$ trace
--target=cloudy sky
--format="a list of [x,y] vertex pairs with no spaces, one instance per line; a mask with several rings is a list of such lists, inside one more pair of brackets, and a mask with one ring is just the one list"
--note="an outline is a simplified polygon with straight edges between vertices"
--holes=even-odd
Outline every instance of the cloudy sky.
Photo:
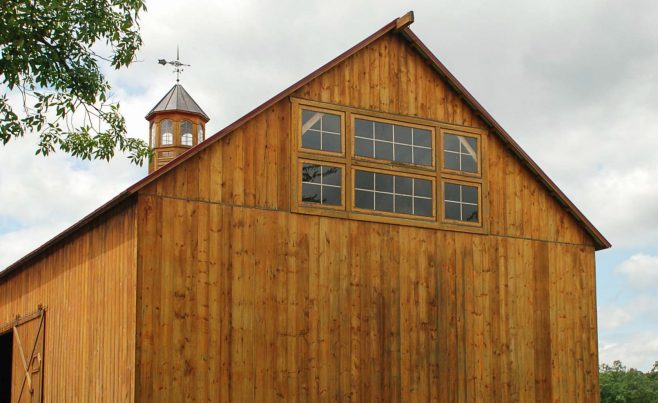
[[[155,63],[158,58],[174,59],[177,43],[181,47],[181,60],[192,65],[184,73],[181,81],[211,118],[207,133],[215,132],[410,9],[415,11],[414,31],[592,221],[613,244],[613,249],[597,253],[597,292],[599,315],[599,342],[601,363],[619,359],[629,366],[647,370],[658,357],[658,85],[658,3],[652,0],[620,1],[508,1],[504,2],[390,1],[305,1],[279,0],[275,2],[231,1],[157,1],[150,2],[141,22],[144,45],[138,56],[139,62],[121,71],[108,71],[115,99],[120,101],[131,135],[148,141],[145,114],[175,82],[171,70]],[[79,219],[146,174],[146,169],[130,165],[124,157],[107,162],[80,162],[59,154],[45,158],[34,156],[36,142],[33,137],[14,141],[0,148],[0,268],[5,267]]]

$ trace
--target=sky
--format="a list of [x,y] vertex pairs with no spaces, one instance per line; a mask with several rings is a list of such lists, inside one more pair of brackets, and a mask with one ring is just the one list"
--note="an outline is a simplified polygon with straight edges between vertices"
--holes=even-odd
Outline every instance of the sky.
[[[174,59],[179,44],[182,61],[191,65],[182,74],[181,82],[211,118],[206,133],[214,133],[407,11],[414,10],[416,22],[410,27],[611,242],[614,248],[596,253],[600,362],[622,361],[625,365],[647,371],[658,358],[658,33],[658,3],[652,0],[620,1],[461,1],[291,1],[262,2],[246,1],[147,1],[148,11],[141,16],[142,47],[135,63],[119,72],[102,65],[111,84],[113,99],[119,101],[131,136],[148,140],[148,126],[144,116],[176,81],[170,67],[157,65],[158,58]],[[47,157],[35,156],[36,136],[27,136],[0,147],[0,268],[6,267],[146,175],[146,168],[132,165],[120,156],[111,161],[79,161],[60,153]]]

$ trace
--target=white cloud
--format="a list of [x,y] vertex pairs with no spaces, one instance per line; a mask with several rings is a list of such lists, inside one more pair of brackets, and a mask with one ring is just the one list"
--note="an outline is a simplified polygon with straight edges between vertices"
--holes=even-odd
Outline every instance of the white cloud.
[[26,228],[0,234],[0,267],[4,268],[22,257],[29,251],[42,244],[52,238],[67,227],[66,222],[59,222],[41,226],[33,226]]
[[635,296],[621,304],[610,305],[599,305],[598,315],[599,333],[599,354],[600,362],[609,364],[616,360],[620,360],[624,365],[646,371],[652,367],[654,361],[658,361],[658,329],[656,325],[658,321],[658,295],[654,288],[635,292]]
[[35,137],[27,137],[10,142],[8,146],[0,147],[0,158],[2,169],[0,169],[0,221],[7,221],[11,223],[8,229],[0,228],[0,268],[4,268],[57,234],[126,188],[144,174],[144,169],[133,166],[124,158],[119,157],[111,163],[100,161],[78,161],[67,157],[60,152],[48,157],[34,156],[36,141]]
[[607,331],[618,329],[634,320],[633,316],[623,308],[621,307],[604,306],[599,308],[598,316],[599,324],[598,322],[599,328]]
[[[640,290],[646,290],[656,286],[658,286],[658,256],[653,256],[642,254],[637,254],[632,256],[620,264],[615,270],[617,272],[625,275],[631,286]],[[658,295],[654,301],[655,305],[658,305]]]
[[658,360],[658,331],[644,331],[633,333],[629,332],[620,337],[621,341],[609,341],[603,338],[599,342],[599,362],[609,364],[616,360],[620,361],[628,368],[635,368],[644,371],[650,370],[654,362]]

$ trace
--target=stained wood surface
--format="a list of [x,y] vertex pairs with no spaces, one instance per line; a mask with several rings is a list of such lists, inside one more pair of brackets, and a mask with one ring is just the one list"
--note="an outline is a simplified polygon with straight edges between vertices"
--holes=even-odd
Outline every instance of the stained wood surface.
[[[206,200],[234,205],[290,210],[290,145],[291,127],[297,127],[290,121],[292,113],[290,101],[283,100],[227,136],[146,187],[142,192],[186,199]],[[486,130],[486,126],[462,100],[406,42],[395,34],[388,34],[295,92],[296,97],[388,114],[392,119],[397,115]],[[491,234],[578,244],[593,244],[591,239],[574,219],[530,172],[503,144],[497,137],[488,132],[483,166],[485,206],[483,227]]]
[[140,238],[140,302],[138,339],[139,365],[137,400],[158,402],[168,397],[178,401],[460,401],[596,401],[598,395],[594,284],[593,247],[355,221],[154,196],[139,196],[139,223],[147,235]]
[[482,130],[487,137],[482,176],[484,229],[478,233],[291,213],[291,165],[292,107],[289,98],[281,101],[138,192],[137,205],[123,205],[44,254],[42,258],[0,281],[0,324],[41,304],[48,305],[44,382],[45,401],[397,401],[480,402],[598,401],[597,348],[593,242],[586,233],[428,64],[399,37],[389,33],[295,92],[294,97],[374,111],[388,117],[403,116]]
[[594,249],[590,238],[563,208],[437,75],[397,37],[389,34],[299,90],[294,96],[353,108],[368,109],[393,117],[401,115],[484,130],[488,140],[483,161],[483,234],[476,234],[290,213],[291,138],[295,125],[289,99],[277,104],[142,190],[139,203],[139,312],[137,397],[148,401],[170,396],[183,400],[240,401],[564,401],[598,401],[594,265]]
[[11,383],[12,387],[11,394],[11,401],[17,403],[28,402],[40,402],[43,394],[43,369],[44,343],[45,323],[41,315],[25,322],[21,321],[13,326],[11,331],[13,335],[12,378]]
[[[153,136],[149,130],[149,146],[154,149],[154,153],[148,165],[148,172],[150,173],[168,163],[176,157],[183,153],[193,146],[198,145],[198,139],[197,130],[200,125],[202,129],[205,137],[205,120],[196,114],[173,111],[155,112],[149,119],[149,126],[156,125],[156,141],[153,145]],[[187,146],[181,144],[181,125],[184,120],[192,123],[192,146]],[[161,128],[160,123],[164,120],[170,120],[172,123],[172,143],[169,145],[162,145]],[[166,157],[161,154],[164,152],[170,152],[172,156]]]
[[[73,237],[53,248],[28,268],[0,280],[0,326],[15,319],[16,315],[24,315],[34,311],[40,303],[47,307],[43,359],[43,402],[103,401],[134,402],[136,243],[134,205],[125,203]],[[17,328],[23,342],[33,339],[38,318]],[[14,342],[14,392],[23,378],[16,375],[21,367]],[[24,390],[22,401],[27,401]],[[24,345],[25,350],[33,347]]]

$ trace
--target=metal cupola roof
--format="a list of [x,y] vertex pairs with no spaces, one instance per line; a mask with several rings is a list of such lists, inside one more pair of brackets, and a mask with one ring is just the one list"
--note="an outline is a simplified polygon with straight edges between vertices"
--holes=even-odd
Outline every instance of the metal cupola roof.
[[156,113],[169,112],[179,112],[195,114],[201,116],[206,122],[210,119],[184,88],[181,84],[176,83],[146,116],[147,121]]

